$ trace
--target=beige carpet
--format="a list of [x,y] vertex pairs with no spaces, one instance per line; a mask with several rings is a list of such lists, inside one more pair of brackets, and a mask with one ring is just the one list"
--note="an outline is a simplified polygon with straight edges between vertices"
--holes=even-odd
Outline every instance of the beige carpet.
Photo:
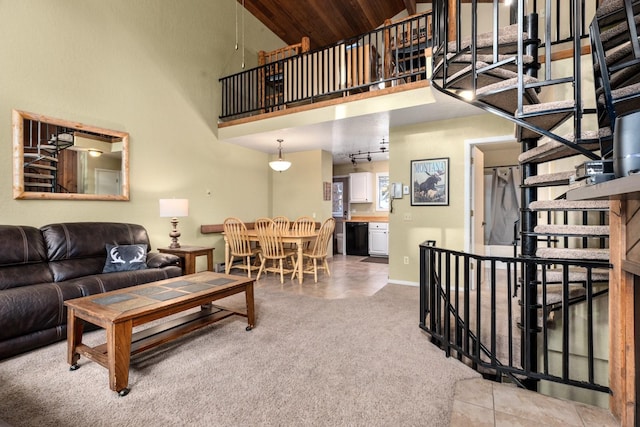
[[[418,287],[388,285],[374,296],[333,300],[294,295],[260,289],[256,290],[257,327],[252,331],[245,332],[246,320],[238,317],[225,320],[168,345],[134,358],[130,373],[130,394],[124,398],[109,390],[106,369],[81,357],[79,370],[70,372],[66,363],[66,344],[62,342],[0,363],[0,419],[13,426],[112,425],[196,425],[200,426],[295,425],[334,425],[368,426],[411,425],[448,426],[456,381],[478,377],[477,373],[452,358],[445,358],[443,352],[431,344],[427,335],[418,328]],[[103,334],[98,331],[87,334],[86,342],[99,342]]]

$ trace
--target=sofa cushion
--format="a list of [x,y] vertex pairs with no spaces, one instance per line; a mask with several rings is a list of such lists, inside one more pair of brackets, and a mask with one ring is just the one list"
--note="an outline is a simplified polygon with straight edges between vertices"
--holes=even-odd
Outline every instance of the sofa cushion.
[[83,296],[80,288],[72,284],[60,283],[47,283],[10,289],[0,292],[0,326],[0,340],[6,339],[49,328],[54,328],[66,322],[66,308],[63,304],[65,300]]
[[0,225],[0,266],[41,262],[47,262],[47,253],[45,243],[42,237],[40,230],[34,227],[22,226]]
[[73,285],[81,290],[82,296],[94,295],[100,293],[121,289],[133,286],[180,276],[182,273],[181,267],[176,266],[160,268],[151,268],[143,270],[118,272],[92,275],[78,278],[63,282],[65,284]]
[[77,223],[65,223],[51,224],[41,227],[46,246],[54,281],[58,282],[88,275],[102,273],[107,254],[105,247],[107,243],[118,245],[147,244],[147,250],[150,250],[148,235],[144,227],[135,224],[95,222],[81,222]]
[[40,230],[34,227],[24,226],[0,225],[0,290],[31,284],[53,282],[53,277],[46,263],[47,259],[47,253],[45,243],[42,237]]
[[146,260],[147,256],[147,244],[129,245],[118,245],[106,244],[106,249],[107,255],[103,271],[103,273],[126,271],[131,271],[142,270],[147,268]]
[[178,266],[180,262],[180,258],[172,254],[155,252],[151,252],[147,254],[147,259],[146,263],[149,268],[160,268],[170,266]]
[[35,263],[33,264],[28,264],[9,266],[4,266],[0,267],[0,291],[7,289],[41,283],[46,283],[53,282],[53,276],[49,268],[47,263]]

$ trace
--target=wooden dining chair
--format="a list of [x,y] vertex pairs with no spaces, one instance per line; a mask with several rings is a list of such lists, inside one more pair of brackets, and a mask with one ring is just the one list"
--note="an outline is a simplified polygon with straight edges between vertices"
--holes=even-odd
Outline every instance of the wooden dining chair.
[[[224,220],[223,227],[225,235],[229,248],[229,260],[225,260],[226,263],[225,270],[226,275],[230,273],[231,268],[237,268],[247,270],[247,276],[251,278],[251,272],[260,268],[251,264],[251,257],[260,257],[261,251],[259,248],[253,248],[247,234],[247,229],[244,222],[234,217],[229,217]],[[241,258],[243,262],[241,265],[232,265],[235,257]]]
[[[288,232],[291,228],[291,221],[285,216],[277,216],[272,219],[278,229],[284,232]],[[291,243],[283,243],[285,251],[294,249],[295,245]]]
[[287,231],[290,229],[291,223],[289,219],[287,217],[283,216],[277,216],[273,218],[273,220],[277,228],[283,231]]
[[314,219],[310,217],[306,216],[301,216],[296,219],[293,224],[291,228],[292,230],[307,233],[311,233],[315,231],[316,224]]
[[[308,216],[301,216],[296,219],[291,227],[292,231],[307,234],[313,233],[316,227],[316,223],[314,219]],[[309,248],[309,241],[304,244],[303,251]]]
[[[280,282],[284,284],[284,273],[293,273],[292,269],[284,267],[284,262],[289,256],[291,259],[291,264],[296,266],[295,251],[285,251],[282,240],[282,233],[278,228],[275,222],[269,218],[260,218],[255,221],[255,227],[261,250],[261,263],[256,280],[258,281],[263,271],[268,272],[280,273]],[[267,264],[271,262],[271,267]]]
[[[329,218],[322,223],[317,237],[312,247],[303,251],[303,259],[298,261],[303,263],[303,273],[314,274],[314,280],[317,284],[317,279],[318,269],[324,269],[330,277],[330,271],[327,260],[328,251],[328,247],[335,228],[335,218]],[[295,270],[292,279],[295,278]],[[322,265],[318,265],[320,261]]]

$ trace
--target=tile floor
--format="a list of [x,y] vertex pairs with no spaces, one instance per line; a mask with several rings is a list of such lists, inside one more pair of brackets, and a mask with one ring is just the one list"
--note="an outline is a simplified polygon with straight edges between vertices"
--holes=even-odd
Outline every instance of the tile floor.
[[[450,425],[451,427],[502,426],[617,426],[620,425],[606,409],[561,399],[557,399],[534,392],[478,378],[459,382],[456,387]],[[256,282],[255,289],[268,288],[297,294],[332,299],[360,296],[371,296],[387,284],[388,274],[388,264],[359,262],[365,257],[336,255],[329,262],[331,274],[330,278],[325,272],[319,272],[318,283],[314,283],[312,275],[305,275],[303,285],[298,284],[297,278],[293,281],[287,277],[282,285],[278,275],[270,274]],[[238,274],[238,269],[231,274]]]
[[513,426],[618,426],[619,424],[607,410],[600,408],[566,400],[557,399],[510,385],[497,383],[481,379],[472,379],[458,382],[455,392],[450,427]]

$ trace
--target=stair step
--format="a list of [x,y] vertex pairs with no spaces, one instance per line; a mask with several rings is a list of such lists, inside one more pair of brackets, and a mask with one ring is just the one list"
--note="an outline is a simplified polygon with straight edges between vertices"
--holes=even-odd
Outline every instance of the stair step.
[[[476,89],[484,87],[510,79],[517,78],[517,73],[504,68],[498,67],[478,74],[476,81]],[[451,76],[447,83],[447,88],[466,90],[471,90],[473,81],[472,76],[472,66],[468,65],[455,74]],[[489,64],[484,62],[478,61],[476,64],[476,70],[477,70],[489,67]]]
[[575,237],[576,236],[599,237],[605,237],[609,235],[609,225],[572,225],[550,224],[546,224],[544,225],[537,225],[534,229],[534,233],[543,235]]
[[[559,268],[553,268],[544,270],[544,276],[546,279],[546,283],[563,283],[563,269]],[[568,275],[569,281],[570,283],[581,282],[587,282],[587,270],[583,268],[569,268]],[[607,282],[609,279],[609,269],[595,268],[591,270],[591,278],[592,282]],[[537,276],[537,280],[542,283],[543,277],[543,271],[538,269]]]
[[[542,304],[550,305],[562,303],[563,291],[564,286],[561,284],[546,284],[546,301],[543,301],[542,284],[538,285],[540,289],[537,294],[537,305],[544,305]],[[568,297],[570,300],[586,296],[586,289],[582,285],[574,284],[568,284]]]
[[567,185],[570,183],[570,177],[574,175],[576,171],[565,171],[548,174],[542,174],[529,177],[524,180],[524,186],[529,187],[554,186]]
[[[623,0],[608,0],[610,1],[605,1],[596,9],[596,18],[598,19],[601,28],[610,25],[612,25],[626,17]],[[636,0],[632,2],[634,14],[637,14],[640,9],[640,1]]]
[[54,186],[50,183],[34,182],[24,182],[24,186],[27,187],[36,187],[47,188],[51,188]]
[[[539,142],[541,142],[537,147],[531,149],[519,155],[517,160],[521,163],[541,163],[582,154],[566,145],[558,141],[546,138]],[[597,150],[600,145],[598,134],[594,131],[583,131],[581,140],[577,143],[582,147],[590,151]],[[566,135],[562,137],[571,142],[575,142],[574,135]],[[541,143],[546,140],[546,143]]]
[[[607,50],[619,45],[624,41],[630,41],[629,33],[629,29],[627,20],[626,19],[610,27],[605,30],[601,27],[600,38],[604,49]],[[640,16],[635,16],[634,18],[636,29],[640,24]]]
[[34,161],[44,160],[52,162],[58,162],[58,159],[54,157],[43,155],[36,153],[24,153],[24,158],[28,158],[37,159]]
[[[501,110],[508,114],[513,115],[517,108],[518,77],[516,77],[482,87],[476,91],[476,99]],[[539,104],[540,101],[534,89],[527,88],[523,97],[523,105],[535,104]],[[538,82],[537,79],[529,76],[523,76],[523,81],[525,84]]]
[[556,200],[543,200],[531,202],[529,205],[529,209],[533,211],[581,211],[585,210],[602,211],[608,211],[610,206],[609,200],[570,201],[565,199],[558,199]]
[[[513,55],[503,55],[499,54],[496,62],[501,62],[508,61],[508,64],[503,65],[499,68],[504,68],[516,72],[517,70],[517,56]],[[449,53],[447,56],[451,63],[466,63],[467,65],[471,63],[472,55],[468,54],[460,54],[460,55]],[[492,64],[494,63],[494,58],[492,54],[476,54],[476,61]],[[533,61],[533,56],[529,55],[523,55],[523,64],[531,64]]]
[[[555,128],[572,116],[574,114],[575,104],[575,100],[564,100],[562,101],[557,101],[532,105],[527,105],[523,106],[523,112],[519,117],[528,123],[542,129],[549,131]],[[519,140],[531,138],[539,138],[540,134],[532,130],[527,129],[521,126],[516,126],[516,138]]]
[[[605,64],[610,67],[618,63],[625,62],[633,57],[633,46],[628,40],[627,42],[619,45],[613,48],[606,52],[605,57]],[[600,61],[594,61],[594,71],[598,72],[601,68]],[[595,50],[595,46],[593,49]]]
[[[524,40],[529,40],[528,33],[524,32],[520,35],[517,23],[498,29],[498,49],[499,53],[504,54],[513,53],[517,52],[517,44],[520,36]],[[475,45],[478,53],[490,51],[493,49],[494,34],[493,30],[488,32],[477,35]],[[460,52],[470,48],[472,40],[470,35],[460,39]],[[457,52],[456,41],[450,41],[447,46],[448,52]]]
[[48,174],[28,173],[27,172],[23,173],[24,178],[44,179],[53,179],[54,177],[54,175]]
[[25,168],[43,169],[45,170],[56,171],[58,167],[46,165],[35,163],[31,163],[27,165],[25,165]]
[[[622,87],[611,91],[611,94],[615,108],[616,115],[619,116],[634,112],[640,110],[640,83],[636,83],[631,85]],[[604,93],[598,97],[598,102],[603,106],[605,103]]]
[[[461,71],[461,70],[470,66],[472,57],[470,54],[461,54],[449,53],[447,56],[447,75],[450,78]],[[498,68],[509,70],[512,72],[517,72],[517,57],[513,55],[498,55],[498,62],[506,62]],[[492,54],[476,54],[476,61],[488,64],[492,64],[494,63]],[[523,64],[527,65],[533,63],[533,57],[529,55],[523,55]],[[444,61],[441,58],[434,70],[440,70]],[[442,78],[442,73],[434,73],[434,78]]]
[[[617,71],[609,76],[609,85],[612,90],[618,89],[638,83],[640,83],[640,61]],[[596,89],[596,97],[600,98],[604,92],[604,87],[601,86]],[[604,98],[603,98],[602,104],[604,104]]]
[[[28,152],[37,153],[38,150],[44,150],[48,152],[53,152],[57,151],[57,147],[55,145],[43,144],[38,145],[40,146],[35,146],[31,147],[27,146],[24,147],[25,152]],[[28,150],[34,150],[32,151],[26,151]]]
[[609,261],[609,249],[589,248],[537,248],[536,252],[536,256],[540,258],[551,259],[555,259],[588,260]]

